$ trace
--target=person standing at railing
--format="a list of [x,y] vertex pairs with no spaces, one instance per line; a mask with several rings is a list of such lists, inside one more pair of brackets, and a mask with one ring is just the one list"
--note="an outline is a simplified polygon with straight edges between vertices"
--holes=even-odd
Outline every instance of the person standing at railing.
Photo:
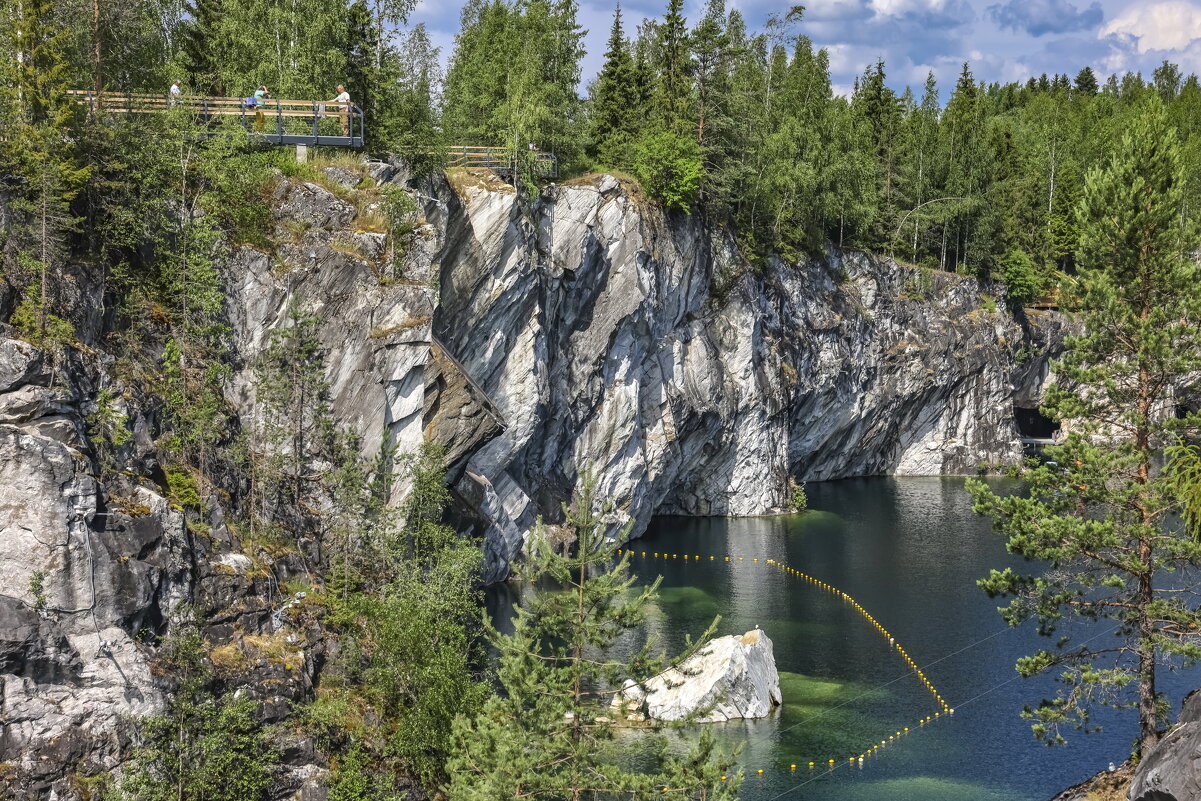
[[338,94],[331,103],[341,105],[341,110],[338,112],[342,128],[343,136],[350,136],[350,125],[351,105],[350,96],[344,85],[337,85]]
[[180,80],[175,80],[171,85],[169,92],[169,106],[174,107],[178,104],[181,95]]
[[255,116],[254,131],[261,132],[265,130],[265,117],[262,110],[263,105],[267,99],[270,99],[270,94],[267,86],[261,85],[251,98],[248,99],[247,105],[255,108]]

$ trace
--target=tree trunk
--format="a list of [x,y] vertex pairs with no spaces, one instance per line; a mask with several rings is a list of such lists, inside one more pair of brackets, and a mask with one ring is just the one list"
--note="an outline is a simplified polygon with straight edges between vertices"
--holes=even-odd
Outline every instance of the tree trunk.
[[52,251],[50,244],[50,224],[49,217],[50,189],[48,185],[48,178],[43,167],[40,203],[41,262],[38,313],[38,328],[40,336],[45,337],[47,324],[48,288],[48,276]]
[[103,77],[103,68],[101,38],[101,25],[100,0],[92,0],[94,51],[94,72],[93,77],[96,108],[98,112],[102,105]]
[[[1138,701],[1140,730],[1139,745],[1143,755],[1158,742],[1159,736],[1156,703],[1156,664],[1157,648],[1153,640],[1155,629],[1148,612],[1155,599],[1153,584],[1153,545],[1149,535],[1143,535],[1138,542],[1138,556],[1140,564],[1139,584],[1137,597],[1139,645],[1139,678]],[[1151,416],[1154,412],[1150,371],[1144,354],[1136,353],[1138,360],[1137,393],[1137,413],[1135,433],[1135,447],[1140,456],[1136,481],[1141,490],[1136,502],[1144,531],[1153,529],[1156,523],[1154,511],[1147,502],[1146,495],[1151,476],[1152,445],[1151,440]],[[1151,254],[1145,242],[1140,249],[1140,275],[1139,320],[1145,324],[1151,310],[1152,296]]]

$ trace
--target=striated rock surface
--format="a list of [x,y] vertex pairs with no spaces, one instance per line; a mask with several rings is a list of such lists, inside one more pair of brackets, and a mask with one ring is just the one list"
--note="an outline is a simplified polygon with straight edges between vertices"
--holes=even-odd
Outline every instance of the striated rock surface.
[[0,760],[8,764],[0,774],[0,797],[42,798],[70,772],[86,775],[118,766],[128,745],[129,717],[151,715],[163,707],[163,689],[151,672],[149,653],[138,637],[154,637],[171,608],[191,593],[182,560],[190,548],[181,517],[154,490],[139,487],[122,499],[107,494],[97,480],[85,432],[86,393],[92,384],[87,365],[74,361],[53,370],[46,354],[25,342],[0,337],[0,503]]
[[785,509],[790,476],[801,481],[879,474],[963,474],[1018,460],[1021,450],[1013,404],[1036,405],[1046,374],[1046,353],[1057,348],[1057,328],[1042,318],[1018,325],[991,290],[973,279],[922,270],[857,252],[838,253],[798,266],[775,261],[752,270],[723,232],[707,230],[697,218],[665,217],[611,176],[548,188],[531,204],[475,175],[459,174],[426,201],[426,217],[439,233],[440,292],[432,331],[497,407],[505,429],[469,456],[459,493],[501,503],[503,515],[476,507],[487,540],[490,578],[503,578],[521,546],[511,529],[528,530],[540,514],[553,523],[583,471],[593,471],[600,495],[612,502],[610,534],[639,535],[654,514],[759,515]]
[[[416,187],[425,218],[399,262],[354,171],[333,167],[318,184],[284,179],[275,189],[271,252],[225,242],[220,260],[232,369],[226,397],[242,435],[257,430],[254,364],[295,307],[316,317],[330,405],[339,424],[358,432],[363,457],[413,450],[426,437],[444,445],[459,523],[484,538],[485,581],[504,581],[539,515],[553,528],[585,469],[594,472],[613,536],[638,536],[654,514],[767,514],[786,508],[789,481],[884,473],[963,473],[1016,459],[1020,451],[1011,406],[1036,407],[1059,335],[1055,319],[1013,320],[975,280],[923,271],[859,253],[837,253],[799,266],[774,261],[751,269],[726,235],[690,218],[666,217],[613,177],[598,177],[548,189],[531,201],[489,175],[460,174],[419,185],[394,165],[373,164],[373,180]],[[281,597],[279,584],[305,573],[314,550],[276,555],[240,542],[223,517],[245,488],[233,470],[200,510],[175,506],[156,447],[162,405],[103,352],[108,332],[98,268],[73,264],[62,296],[82,344],[60,363],[0,329],[0,696],[0,798],[70,797],[68,775],[90,776],[121,765],[135,718],[160,711],[173,682],[153,669],[157,645],[183,607],[194,610],[226,682],[260,701],[264,720],[283,720],[291,703],[308,699],[325,658],[322,633],[296,598]],[[286,747],[286,792],[315,787],[327,768],[307,744]],[[87,424],[103,388],[130,436],[122,445],[96,441]],[[739,684],[726,717],[770,710],[774,682],[757,672],[754,686]],[[730,645],[729,666],[771,649],[764,643]],[[7,285],[0,281],[0,313],[11,309]]]
[[714,639],[701,650],[679,665],[648,681],[641,687],[630,684],[613,698],[613,706],[626,709],[636,708],[652,720],[677,721],[696,715],[695,722],[720,722],[735,719],[766,717],[782,700],[771,640],[758,628],[740,636],[731,635]]
[[1195,801],[1201,798],[1201,691],[1194,691],[1185,700],[1177,723],[1139,763],[1127,796],[1130,801]]

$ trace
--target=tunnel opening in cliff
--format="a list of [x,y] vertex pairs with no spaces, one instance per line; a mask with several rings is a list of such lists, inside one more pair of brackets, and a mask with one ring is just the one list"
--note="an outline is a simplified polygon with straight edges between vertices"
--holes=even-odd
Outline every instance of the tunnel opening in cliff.
[[1040,440],[1051,440],[1060,428],[1059,423],[1043,414],[1038,408],[1024,407],[1015,404],[1013,408],[1015,421],[1020,435],[1023,439]]

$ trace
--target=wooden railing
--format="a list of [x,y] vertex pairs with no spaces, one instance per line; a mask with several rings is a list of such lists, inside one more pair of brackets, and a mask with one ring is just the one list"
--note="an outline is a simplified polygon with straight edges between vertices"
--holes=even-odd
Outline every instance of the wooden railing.
[[489,169],[501,175],[512,175],[517,169],[526,168],[536,176],[553,178],[557,177],[557,160],[553,154],[537,150],[520,150],[516,151],[495,147],[463,145],[448,145],[445,150],[445,165],[448,169],[456,167]]
[[77,90],[70,92],[76,101],[87,106],[90,113],[121,114],[144,114],[178,110],[192,114],[197,123],[206,127],[223,118],[237,118],[251,135],[274,144],[305,144],[362,147],[365,134],[365,122],[362,110],[353,104],[269,98],[256,101],[253,97],[206,97],[186,95],[111,92],[95,93],[90,91]]

